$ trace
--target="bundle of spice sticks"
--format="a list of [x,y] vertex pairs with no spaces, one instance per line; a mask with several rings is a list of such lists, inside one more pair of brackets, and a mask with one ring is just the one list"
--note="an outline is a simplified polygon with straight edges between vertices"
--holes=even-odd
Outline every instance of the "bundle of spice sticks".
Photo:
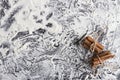
[[104,51],[104,46],[98,42],[96,41],[94,40],[96,39],[91,38],[93,37],[88,36],[86,37],[82,40],[82,43],[83,47],[89,50],[93,53],[93,55],[91,59],[91,63],[92,67],[95,67],[99,65],[100,64],[101,64],[106,60],[110,58],[113,58],[114,57],[113,53],[112,55],[110,51]]

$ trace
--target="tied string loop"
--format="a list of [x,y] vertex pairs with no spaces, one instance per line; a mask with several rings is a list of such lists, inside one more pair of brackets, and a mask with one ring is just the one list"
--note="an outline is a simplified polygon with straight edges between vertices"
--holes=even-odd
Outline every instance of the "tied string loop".
[[[102,33],[99,35],[98,35],[94,42],[90,45],[90,50],[93,54],[94,53],[96,46],[96,42],[97,44],[98,39]],[[101,65],[103,63],[99,55],[96,54],[97,57]],[[99,53],[98,52],[98,54],[99,54]]]

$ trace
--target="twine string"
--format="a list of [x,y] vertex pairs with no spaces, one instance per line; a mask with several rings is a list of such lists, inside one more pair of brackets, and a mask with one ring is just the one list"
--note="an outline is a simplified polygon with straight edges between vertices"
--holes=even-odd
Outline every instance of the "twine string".
[[[90,49],[91,52],[94,53],[97,41],[98,41],[98,39],[102,33],[102,32],[98,35],[97,36],[97,37],[93,43],[91,44]],[[98,61],[99,59],[100,64],[102,64],[102,61],[99,55],[97,55]]]

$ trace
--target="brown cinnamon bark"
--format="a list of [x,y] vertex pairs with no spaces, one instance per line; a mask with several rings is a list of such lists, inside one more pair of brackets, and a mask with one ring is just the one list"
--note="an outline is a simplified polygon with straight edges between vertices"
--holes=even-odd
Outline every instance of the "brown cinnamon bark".
[[[108,55],[100,57],[100,61],[101,60],[104,61],[110,58],[113,58],[115,56],[113,55]],[[95,62],[99,61],[99,59],[97,58],[93,58],[93,60],[91,61]]]
[[83,42],[85,44],[89,46],[89,49],[90,47],[93,43],[94,42],[90,42],[86,37]]
[[[89,46],[90,49],[91,45],[95,43],[95,40],[88,36],[87,38],[86,36],[85,40],[84,38],[82,44],[85,44]],[[99,48],[99,49],[103,50],[104,46],[97,42],[96,41],[95,47]]]
[[[113,58],[115,56],[111,54],[110,51],[105,51],[101,54],[99,54],[99,58],[96,56],[95,55],[92,59],[92,67],[94,67],[100,64],[102,63],[100,62],[103,62],[108,59],[111,58]],[[100,61],[99,59],[100,57]]]
[[102,63],[106,60],[113,57],[113,56],[105,59],[101,59],[101,62],[100,60],[94,61],[92,63],[92,67],[94,67]]
[[113,58],[115,56],[111,54],[110,51],[103,51],[104,47],[103,45],[98,42],[95,42],[95,41],[92,37],[88,36],[84,39],[83,39],[82,43],[83,47],[87,49],[92,51],[94,53],[91,61],[92,67],[95,67],[100,64],[106,60],[110,58]]
[[[82,42],[83,47],[89,50],[90,50],[90,47],[93,52],[94,53],[98,54],[98,53],[102,52],[103,49],[100,48],[93,44],[89,41],[86,39],[85,39],[83,43]],[[94,49],[94,50],[93,51],[93,49]]]
[[[105,52],[98,55],[99,56],[101,60],[105,60],[111,58],[113,58],[115,56],[113,55],[109,52]],[[98,59],[97,55],[95,58],[94,56],[92,60],[94,61],[98,60]]]
[[100,57],[103,56],[110,54],[108,53],[103,51],[102,53],[101,51],[101,53],[96,55],[96,54],[93,55],[92,60],[97,60],[98,59],[97,55]]
[[[96,45],[97,47],[103,50],[104,48],[104,46],[98,42],[96,42]],[[94,43],[95,41],[92,37],[88,36],[84,39],[86,39],[90,41],[92,43]]]
[[97,47],[96,48],[93,44],[91,47],[91,51],[92,49],[94,53],[98,54],[102,52],[104,50],[102,49],[101,49]]

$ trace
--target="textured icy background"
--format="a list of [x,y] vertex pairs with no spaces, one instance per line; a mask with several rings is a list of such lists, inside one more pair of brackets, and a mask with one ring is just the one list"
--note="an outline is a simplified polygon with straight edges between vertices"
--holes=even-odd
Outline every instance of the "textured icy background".
[[[0,0],[0,80],[120,80],[120,0]],[[102,36],[97,40],[105,46],[105,50],[109,50],[116,55],[113,59],[108,60],[103,64],[96,69],[92,69],[88,61],[91,55],[91,53],[87,51],[80,45],[75,43],[78,40],[84,35],[91,35],[92,32],[97,32],[98,34],[101,30],[103,32]]]

